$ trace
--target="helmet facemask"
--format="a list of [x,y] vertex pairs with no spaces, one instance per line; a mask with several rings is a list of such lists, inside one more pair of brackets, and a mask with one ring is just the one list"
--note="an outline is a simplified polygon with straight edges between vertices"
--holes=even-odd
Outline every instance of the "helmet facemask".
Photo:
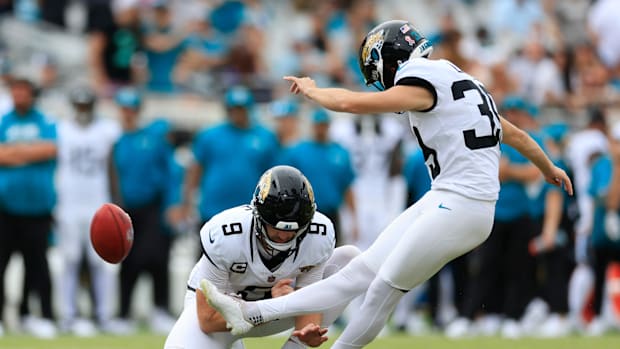
[[297,248],[304,236],[310,224],[299,228],[297,222],[278,222],[278,225],[272,227],[279,230],[287,230],[293,233],[290,240],[282,243],[274,241],[270,238],[267,228],[267,225],[272,226],[263,220],[258,213],[256,209],[254,209],[254,217],[255,235],[263,247],[265,252],[272,256],[276,255],[283,252],[288,252],[287,256],[293,253]]

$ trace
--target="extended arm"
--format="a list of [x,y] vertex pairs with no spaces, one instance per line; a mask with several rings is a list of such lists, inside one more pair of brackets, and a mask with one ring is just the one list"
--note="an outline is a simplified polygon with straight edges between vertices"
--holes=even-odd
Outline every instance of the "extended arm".
[[432,107],[435,102],[434,98],[431,93],[422,87],[397,85],[385,91],[377,92],[356,92],[341,88],[318,88],[313,80],[307,77],[300,78],[289,76],[283,78],[291,82],[291,93],[300,94],[328,109],[339,112],[345,112],[357,114],[377,114],[391,112],[397,112],[413,110],[426,110]]
[[528,134],[505,119],[500,117],[503,131],[503,142],[513,147],[532,162],[542,173],[546,181],[556,186],[563,187],[571,196],[573,193],[573,187],[570,179],[563,170],[555,166],[540,147]]
[[506,160],[502,159],[500,166],[500,180],[502,181],[513,180],[521,182],[532,182],[540,179],[540,172],[536,166],[531,164],[527,164],[517,165],[510,163]]

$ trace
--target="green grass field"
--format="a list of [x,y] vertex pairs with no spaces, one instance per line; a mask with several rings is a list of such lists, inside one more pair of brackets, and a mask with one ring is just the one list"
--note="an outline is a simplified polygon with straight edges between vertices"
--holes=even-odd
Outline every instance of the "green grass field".
[[[439,336],[412,337],[403,335],[391,336],[377,339],[366,348],[373,349],[399,349],[403,348],[438,349],[620,349],[620,335],[616,335],[597,338],[571,337],[559,339],[532,339],[510,340],[495,338],[483,338],[452,340]],[[133,349],[162,348],[165,337],[144,334],[126,337],[118,337],[102,336],[91,338],[62,337],[52,340],[39,340],[22,336],[7,336],[0,339],[0,348],[5,349]],[[272,338],[259,338],[246,340],[246,349],[267,349],[280,348],[283,342],[283,338]],[[329,348],[325,343],[321,348]]]

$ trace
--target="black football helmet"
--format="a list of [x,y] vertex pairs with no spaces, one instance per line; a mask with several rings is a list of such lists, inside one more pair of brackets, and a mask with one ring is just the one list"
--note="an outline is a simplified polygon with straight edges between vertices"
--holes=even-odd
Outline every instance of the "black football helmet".
[[[316,205],[312,188],[306,177],[296,168],[289,166],[275,166],[263,174],[255,190],[251,204],[255,219],[255,233],[257,237],[270,252],[276,252],[294,251],[305,235],[316,210]],[[295,233],[289,241],[282,243],[271,241],[264,225],[269,225],[280,230],[287,230]]]
[[380,90],[385,90],[393,86],[396,72],[399,66],[413,57],[428,57],[431,53],[433,48],[430,42],[419,33],[411,23],[401,20],[390,20],[382,23],[371,30],[364,39],[360,47],[359,54],[359,65],[367,85],[372,85]]
[[81,86],[75,88],[70,91],[69,98],[72,104],[77,105],[92,105],[96,102],[96,97],[95,92],[90,88],[85,86]]
[[86,86],[80,86],[71,90],[69,94],[69,98],[75,110],[75,119],[79,124],[84,125],[88,125],[94,118],[94,110],[96,99],[96,95],[94,91],[90,88]]

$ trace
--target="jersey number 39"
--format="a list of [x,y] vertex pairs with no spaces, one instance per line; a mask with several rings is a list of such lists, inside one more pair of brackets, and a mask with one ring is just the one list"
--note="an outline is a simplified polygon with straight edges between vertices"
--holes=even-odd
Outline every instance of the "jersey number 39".
[[[465,92],[472,90],[479,92],[482,103],[478,104],[478,109],[481,115],[488,118],[490,124],[491,134],[480,136],[476,135],[475,129],[464,130],[463,134],[466,147],[472,150],[494,147],[499,143],[500,139],[501,129],[497,126],[500,122],[499,115],[490,95],[482,85],[478,85],[472,80],[465,79],[454,82],[451,87],[452,95],[455,102],[465,97]],[[429,147],[422,140],[419,130],[413,126],[413,132],[417,139],[432,178],[435,179],[440,173],[441,169],[439,164],[436,150]]]

